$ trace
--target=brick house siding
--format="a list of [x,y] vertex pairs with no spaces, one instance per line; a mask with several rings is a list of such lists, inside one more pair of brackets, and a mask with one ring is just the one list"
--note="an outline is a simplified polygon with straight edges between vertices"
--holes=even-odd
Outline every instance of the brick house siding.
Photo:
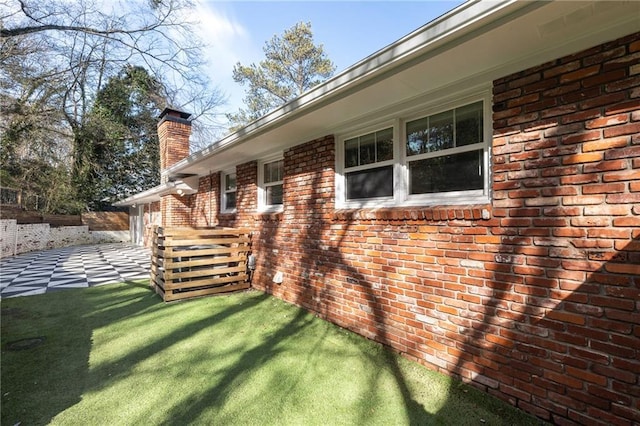
[[161,226],[175,226],[179,227],[184,226],[192,226],[191,213],[192,209],[191,204],[191,200],[189,196],[182,196],[174,194],[168,194],[170,195],[163,196],[160,202],[161,216]]
[[220,211],[219,205],[220,197],[220,173],[216,172],[199,179],[197,196],[193,196],[190,200],[190,207],[191,211],[190,215],[191,221],[187,225],[199,227],[207,227],[216,226],[219,222],[218,212]]
[[[200,178],[200,193],[182,198],[171,194],[161,209],[172,218],[164,223],[200,226],[241,226],[253,229],[252,251],[258,256],[253,286],[311,311],[332,322],[381,343],[429,367],[460,378],[540,418],[562,424],[638,424],[640,416],[640,32],[627,37],[493,81],[493,142],[491,152],[492,203],[476,205],[350,210],[335,210],[336,142],[331,135],[290,148],[284,152],[284,204],[282,213],[257,214],[258,162],[237,165],[237,214],[220,214],[220,172]],[[271,279],[278,270],[285,275],[282,284],[274,284]]]

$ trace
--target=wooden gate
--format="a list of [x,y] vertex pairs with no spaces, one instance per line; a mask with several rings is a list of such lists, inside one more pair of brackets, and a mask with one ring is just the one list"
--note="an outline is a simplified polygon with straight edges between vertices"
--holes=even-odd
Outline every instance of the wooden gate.
[[185,228],[157,227],[154,231],[151,272],[151,284],[164,301],[170,301],[219,293],[241,290],[249,288],[247,268],[247,258],[250,248],[250,233],[247,229],[225,228]]

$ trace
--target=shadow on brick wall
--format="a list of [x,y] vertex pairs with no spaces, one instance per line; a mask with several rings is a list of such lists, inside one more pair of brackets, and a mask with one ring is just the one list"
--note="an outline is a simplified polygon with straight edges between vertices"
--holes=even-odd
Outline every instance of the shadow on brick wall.
[[504,272],[494,271],[486,287],[477,289],[483,298],[483,304],[469,312],[470,326],[461,329],[462,335],[458,344],[461,354],[452,372],[475,386],[543,419],[562,423],[568,420],[582,424],[632,424],[640,422],[638,377],[640,373],[639,349],[640,335],[640,233],[631,229],[632,240],[615,240],[615,245],[608,248],[576,248],[569,239],[546,239],[544,249],[549,251],[548,256],[528,257],[523,254],[523,246],[509,245],[500,247],[498,254],[509,268]]
[[[280,215],[264,221],[260,230],[261,280],[265,290],[316,313],[321,317],[391,348],[411,348],[406,355],[454,376],[525,411],[554,422],[638,423],[640,316],[638,312],[640,296],[640,233],[630,227],[625,228],[632,238],[609,239],[610,247],[602,243],[589,247],[583,238],[552,237],[548,234],[535,236],[537,228],[527,228],[532,245],[520,236],[524,228],[515,221],[513,225],[503,221],[501,243],[495,248],[493,267],[484,270],[483,286],[466,285],[466,295],[479,297],[480,303],[468,302],[469,310],[458,309],[455,321],[434,307],[431,320],[446,322],[447,328],[434,335],[421,334],[425,324],[418,324],[412,312],[393,307],[389,301],[405,290],[390,296],[402,284],[383,272],[374,280],[370,272],[357,266],[358,250],[348,255],[349,231],[366,227],[371,223],[361,216],[343,221],[326,216],[326,205],[333,207],[333,199],[322,199],[327,177],[322,171],[307,172],[308,186],[296,193],[296,200]],[[403,398],[408,422],[413,425],[427,423],[432,416],[414,398],[396,358],[388,354],[388,367]],[[274,284],[266,271],[285,271],[284,284]],[[370,389],[375,390],[385,372],[381,370],[371,374]],[[411,231],[400,222],[386,227],[399,234]],[[445,402],[438,413],[450,413],[456,406]],[[420,344],[435,350],[435,356],[426,357]],[[372,413],[362,412],[361,423],[371,420]],[[546,223],[538,229],[552,229]]]
[[[394,346],[387,328],[388,319],[376,292],[366,278],[344,258],[339,249],[343,244],[345,232],[332,228],[332,222],[323,216],[329,206],[333,210],[333,198],[328,198],[322,190],[327,184],[333,186],[333,171],[304,172],[306,185],[302,190],[297,189],[294,202],[288,204],[283,216],[283,222],[287,222],[287,231],[280,227],[278,219],[265,220],[259,232],[260,266],[262,270],[261,283],[266,291],[313,312],[322,318],[362,334],[362,324],[351,324],[341,320],[338,306],[347,295],[336,292],[351,292],[338,281],[345,280],[357,291],[352,291],[354,298],[359,294],[365,295],[360,301],[361,309],[369,314],[370,320],[366,326],[367,337],[390,348]],[[423,424],[431,422],[431,415],[414,399],[401,370],[396,356],[385,350],[385,365],[374,369],[369,379],[369,386],[371,410],[360,412],[358,424],[365,424],[375,420],[375,406],[384,403],[375,397],[377,388],[390,373],[401,394],[409,424]],[[272,282],[273,274],[265,271],[285,270],[285,282],[280,285]],[[291,327],[297,328],[298,317],[291,321]],[[288,228],[295,223],[293,231]],[[373,366],[377,360],[370,359]]]

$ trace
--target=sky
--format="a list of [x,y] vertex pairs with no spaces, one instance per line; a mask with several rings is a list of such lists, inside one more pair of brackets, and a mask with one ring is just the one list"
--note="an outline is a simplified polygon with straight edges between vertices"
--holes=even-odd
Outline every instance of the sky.
[[232,74],[234,65],[239,62],[243,65],[257,64],[264,59],[263,46],[275,35],[279,35],[299,22],[311,22],[315,45],[322,44],[327,56],[336,66],[336,74],[419,28],[459,5],[462,1],[296,1],[227,1],[197,0],[196,18],[200,21],[201,35],[208,44],[209,74],[212,81],[228,98],[225,110],[235,112],[241,107],[245,96],[245,87],[233,81]]

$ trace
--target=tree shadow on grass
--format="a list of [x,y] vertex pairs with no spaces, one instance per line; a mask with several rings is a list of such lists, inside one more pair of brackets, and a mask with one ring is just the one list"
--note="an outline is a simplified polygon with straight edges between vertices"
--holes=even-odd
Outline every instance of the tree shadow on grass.
[[[237,387],[246,380],[253,380],[252,375],[257,369],[261,369],[272,360],[287,350],[286,342],[303,331],[313,317],[299,309],[295,316],[285,325],[280,327],[261,344],[254,347],[243,350],[238,360],[233,363],[230,367],[225,369],[220,378],[216,381],[215,385],[196,395],[191,395],[179,404],[172,407],[163,424],[191,424],[196,423],[205,411],[213,409],[222,410]],[[264,388],[264,393],[276,392],[276,390]],[[220,418],[221,424],[226,422]],[[215,364],[215,358],[210,361]],[[231,416],[240,413],[230,413]],[[270,297],[266,295],[261,297]]]
[[[60,412],[80,401],[86,384],[93,329],[125,315],[131,315],[158,302],[149,298],[137,298],[125,287],[102,287],[104,298],[92,302],[84,290],[70,290],[41,295],[3,300],[2,319],[2,424],[46,424]],[[35,335],[42,336],[46,339],[45,344],[33,349],[17,352],[7,350],[8,341]],[[93,321],[86,321],[85,317],[93,312],[98,304],[103,304],[107,299],[111,305],[103,315],[96,316]],[[13,316],[8,309],[21,313]]]
[[[335,233],[336,237],[329,242],[325,236],[333,234],[331,220],[327,218],[325,210],[329,207],[333,212],[334,204],[333,193],[334,181],[334,170],[322,163],[324,155],[310,156],[308,147],[297,147],[285,153],[285,194],[294,194],[285,203],[283,216],[288,238],[273,239],[274,231],[271,223],[259,230],[261,235],[266,231],[268,238],[261,238],[263,261],[268,270],[284,269],[286,280],[295,283],[279,287],[269,283],[264,284],[266,290],[334,322],[339,319],[335,314],[335,300],[342,300],[341,296],[332,296],[333,291],[348,291],[344,288],[335,289],[331,282],[331,275],[340,275],[349,282],[352,289],[359,294],[362,314],[371,324],[368,337],[386,346],[381,356],[372,357],[363,351],[362,355],[371,363],[372,368],[366,393],[372,401],[367,409],[363,409],[358,413],[359,423],[364,424],[375,419],[375,402],[383,405],[386,401],[379,401],[377,390],[385,377],[391,376],[395,386],[400,393],[408,424],[427,424],[432,422],[432,417],[414,397],[399,366],[397,356],[388,350],[393,345],[389,339],[394,337],[387,327],[389,321],[376,291],[363,275],[342,255],[341,246],[351,223],[348,222],[344,233]],[[270,249],[278,244],[288,247],[287,256],[284,260]],[[358,325],[337,322],[339,326],[358,329]],[[297,165],[299,157],[307,165],[304,170]],[[304,187],[297,186],[299,182],[305,182]],[[318,148],[323,151],[325,146]]]
[[[2,300],[2,358],[1,363],[2,385],[2,424],[47,424],[60,413],[81,402],[85,393],[98,391],[109,386],[121,377],[128,375],[137,364],[195,334],[204,328],[256,306],[268,299],[267,295],[249,298],[242,303],[229,306],[213,314],[187,324],[133,351],[125,351],[125,356],[112,358],[105,364],[91,370],[89,363],[95,331],[123,320],[137,317],[146,321],[153,317],[159,328],[170,319],[175,310],[166,305],[146,286],[141,287],[139,281],[35,296]],[[20,339],[42,335],[45,339],[44,344],[27,350],[15,351],[8,350],[7,343]]]

